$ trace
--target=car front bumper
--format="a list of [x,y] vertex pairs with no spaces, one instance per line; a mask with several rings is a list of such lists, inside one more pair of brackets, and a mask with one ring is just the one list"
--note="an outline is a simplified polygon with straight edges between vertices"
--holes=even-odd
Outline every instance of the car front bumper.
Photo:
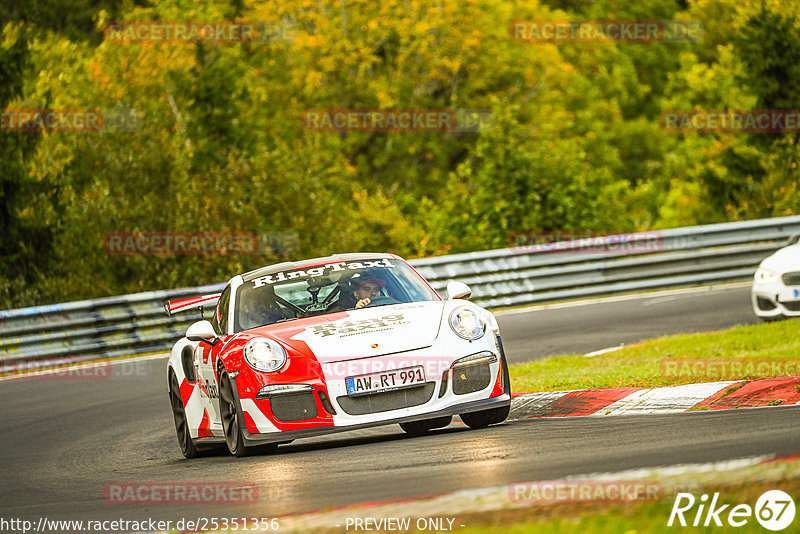
[[[345,431],[460,414],[509,406],[511,402],[510,380],[500,338],[490,345],[494,358],[487,363],[478,365],[452,366],[459,358],[451,358],[451,365],[445,371],[427,375],[428,381],[417,387],[356,396],[347,395],[344,379],[328,380],[325,386],[317,384],[302,391],[293,391],[267,399],[240,398],[237,390],[236,394],[240,425],[247,444],[278,442]],[[430,351],[414,351],[416,357],[429,357]],[[298,417],[288,424],[284,415]]]
[[755,314],[760,318],[793,317],[800,317],[800,287],[794,286],[787,286],[780,282],[765,284],[754,284],[751,293],[751,303]]
[[511,398],[510,393],[493,398],[456,404],[440,410],[425,412],[416,415],[396,416],[342,426],[326,426],[294,430],[265,433],[250,433],[243,424],[241,429],[246,443],[250,445],[264,444],[325,435],[341,432],[375,427],[433,418],[444,416],[449,416],[495,408],[505,407],[511,405]]

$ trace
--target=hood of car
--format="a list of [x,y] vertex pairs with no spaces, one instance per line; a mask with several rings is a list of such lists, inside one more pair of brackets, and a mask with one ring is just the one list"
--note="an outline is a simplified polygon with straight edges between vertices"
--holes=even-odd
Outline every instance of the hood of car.
[[762,261],[760,267],[772,270],[780,273],[792,271],[800,271],[800,245],[792,245],[778,250],[773,254]]
[[264,333],[300,351],[316,358],[322,363],[341,361],[419,349],[431,346],[438,336],[445,302],[431,301],[366,308],[272,325]]

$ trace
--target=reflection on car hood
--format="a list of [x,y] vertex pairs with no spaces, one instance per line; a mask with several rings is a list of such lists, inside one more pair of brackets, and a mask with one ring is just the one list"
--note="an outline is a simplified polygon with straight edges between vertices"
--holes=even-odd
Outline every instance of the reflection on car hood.
[[768,257],[761,263],[761,267],[766,268],[781,273],[793,271],[800,271],[800,245],[792,245],[778,250],[772,255]]
[[307,345],[314,356],[322,362],[342,361],[418,349],[431,346],[438,336],[444,302],[439,301],[379,306],[338,313],[330,316],[330,320],[324,321],[325,317],[315,317],[313,321],[306,320],[292,321],[269,326],[268,334],[294,347]]

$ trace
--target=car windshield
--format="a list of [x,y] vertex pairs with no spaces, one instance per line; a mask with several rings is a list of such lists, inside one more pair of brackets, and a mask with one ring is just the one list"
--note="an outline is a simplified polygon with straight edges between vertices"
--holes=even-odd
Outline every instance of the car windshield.
[[379,259],[375,260],[341,261],[299,269],[282,271],[259,277],[244,283],[237,289],[235,303],[235,332],[295,319],[355,309],[360,299],[368,298],[367,307],[404,303],[441,300],[440,298],[420,276],[403,261],[392,259]]

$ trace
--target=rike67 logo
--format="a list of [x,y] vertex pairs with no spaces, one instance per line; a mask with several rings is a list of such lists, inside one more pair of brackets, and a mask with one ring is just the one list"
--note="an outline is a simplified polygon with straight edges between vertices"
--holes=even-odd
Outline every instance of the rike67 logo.
[[754,508],[747,504],[740,504],[733,506],[729,504],[719,505],[719,493],[714,493],[710,501],[708,494],[703,494],[698,500],[691,493],[678,493],[668,521],[667,526],[724,526],[741,527],[747,524],[754,517],[759,524],[766,529],[773,531],[780,531],[791,525],[795,517],[795,504],[792,498],[786,493],[780,490],[769,490],[762,494],[756,502]]

